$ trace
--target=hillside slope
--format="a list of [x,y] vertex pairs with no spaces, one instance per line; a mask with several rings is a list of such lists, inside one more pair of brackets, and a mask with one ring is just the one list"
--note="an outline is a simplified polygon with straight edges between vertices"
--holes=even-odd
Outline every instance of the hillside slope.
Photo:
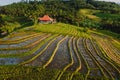
[[57,24],[48,24],[42,25],[44,24],[37,24],[39,25],[24,28],[12,33],[8,36],[0,40],[0,67],[1,71],[0,74],[0,78],[1,80],[5,79],[14,80],[18,79],[21,80],[25,79],[26,80],[33,80],[31,79],[38,80],[83,80],[96,79],[103,80],[107,79],[114,80],[119,80],[120,78],[120,51],[119,47],[120,45],[120,41],[110,37],[110,36],[93,31],[88,30],[88,31],[84,30],[84,28],[77,27],[72,25],[60,23],[55,23]]

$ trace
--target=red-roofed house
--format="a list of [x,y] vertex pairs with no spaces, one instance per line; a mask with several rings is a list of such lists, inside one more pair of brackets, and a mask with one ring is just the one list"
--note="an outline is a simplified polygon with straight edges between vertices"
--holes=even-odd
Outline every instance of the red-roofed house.
[[47,23],[45,24],[49,23],[53,23],[54,21],[55,20],[51,18],[47,15],[45,15],[41,18],[38,18],[39,22],[42,23]]

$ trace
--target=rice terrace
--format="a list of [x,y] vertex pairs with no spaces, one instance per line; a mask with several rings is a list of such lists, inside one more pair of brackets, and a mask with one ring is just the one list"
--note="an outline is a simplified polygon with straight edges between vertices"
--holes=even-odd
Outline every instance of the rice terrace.
[[22,0],[19,2],[3,6],[0,6],[0,80],[120,80],[120,21],[119,23],[120,17],[120,5],[113,2],[108,2],[93,0],[32,0],[34,1],[26,0]]
[[[30,30],[29,28],[25,28],[24,30],[16,32],[11,34],[7,37],[1,39],[0,42],[0,65],[4,65],[5,67],[1,66],[0,78],[3,79],[5,78],[9,80],[9,79],[16,80],[18,76],[21,79],[28,79],[29,80],[29,77],[33,78],[38,75],[39,78],[43,80],[67,80],[65,79],[73,80],[82,79],[112,79],[119,80],[120,78],[120,50],[113,45],[112,44],[116,43],[116,44],[120,42],[109,37],[104,35],[91,32],[91,35],[83,32],[81,28],[66,24],[60,23],[55,23],[57,24],[36,25],[39,27],[35,27],[34,30]],[[11,65],[10,68],[6,66]],[[53,31],[50,29],[54,28],[54,30]],[[14,68],[13,65],[17,65]],[[60,32],[65,32],[61,34],[60,33]],[[59,33],[56,32],[59,30]],[[36,30],[40,30],[40,32],[38,31]]]

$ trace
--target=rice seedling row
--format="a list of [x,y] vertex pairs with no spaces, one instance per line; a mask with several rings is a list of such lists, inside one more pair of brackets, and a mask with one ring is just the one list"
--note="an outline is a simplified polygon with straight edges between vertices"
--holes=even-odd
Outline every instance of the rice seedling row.
[[8,36],[1,39],[0,41],[9,41],[12,40],[10,41],[17,40],[18,40],[28,36],[31,36],[33,34],[37,34],[34,32],[14,32]]
[[57,52],[59,48],[59,45],[69,36],[67,36],[65,37],[60,40],[59,41],[56,46],[56,47],[53,52],[51,56],[47,62],[47,64],[46,62],[43,66],[43,68],[46,68],[53,60],[53,59]]
[[[48,44],[48,42],[52,39],[58,35],[54,35],[52,36],[51,36],[45,39],[43,39],[39,45],[32,49],[28,52],[23,54],[18,55],[18,54],[13,55],[12,53],[12,55],[13,57],[8,56],[10,57],[6,56],[9,58],[2,58],[2,61],[4,61],[4,64],[6,62],[10,64],[16,63],[17,64],[21,63],[27,60],[32,58],[38,54],[40,52],[38,51],[42,51],[40,50],[44,48],[42,45],[46,44],[44,43]],[[13,58],[14,56],[14,60]],[[11,61],[12,59],[12,63]],[[42,46],[42,47],[41,48],[41,46]],[[18,57],[20,58],[17,58]],[[6,59],[7,59],[7,60],[6,61]],[[2,65],[3,65],[3,64],[2,63]]]
[[[113,59],[108,56],[107,53],[104,48],[106,47],[103,48],[101,43],[103,42],[104,43],[101,38],[102,36],[99,37],[99,35],[94,35],[93,39],[99,44],[97,44],[99,47],[98,51],[100,49],[101,52],[102,50],[102,54],[100,54],[101,56],[102,57],[108,62],[113,65],[115,65],[115,68],[116,66],[119,70],[120,69],[120,65],[116,63]],[[105,36],[104,38],[106,38]],[[98,41],[99,39],[99,43]]]
[[[81,69],[82,67],[82,60],[81,62],[82,58],[80,54],[80,50],[79,52],[78,47],[77,45],[79,41],[79,39],[75,39],[77,40],[74,40],[73,44],[74,50],[76,53],[78,60],[79,64],[79,68],[78,66],[79,70],[76,70],[77,72],[83,70]],[[84,64],[83,63],[83,65],[84,65]]]
[[[93,52],[93,54],[96,58],[96,60],[97,58],[101,65],[102,65],[106,68],[109,73],[110,71],[110,73],[113,77],[114,79],[118,79],[120,76],[120,71],[114,66],[110,64],[112,63],[110,63],[100,56],[100,55],[98,54],[102,52],[100,50],[98,50],[99,48],[96,49],[97,45],[94,44],[92,40],[89,41],[89,42],[92,47],[93,48],[95,49],[91,49],[91,51],[95,51],[96,53]],[[100,51],[101,52],[97,52],[99,51]]]
[[90,68],[87,61],[82,54],[83,54],[81,49],[79,48],[83,45],[79,43],[81,42],[80,41],[83,39],[81,38],[79,38],[78,42],[77,40],[76,46],[78,50],[80,57],[81,55],[82,68],[80,72],[83,74],[85,74],[85,80],[87,80],[88,76],[90,72]]
[[80,73],[85,74],[87,73],[87,68],[88,64],[86,62],[83,58],[81,54],[81,52],[79,48],[79,42],[80,38],[78,38],[75,42],[74,44],[76,48],[76,50],[78,53],[79,59],[79,63],[81,63],[80,67],[81,65]]
[[114,79],[110,72],[109,73],[108,69],[99,61],[102,60],[97,54],[96,56],[96,53],[94,49],[91,45],[89,40],[87,38],[86,41],[86,45],[91,54],[98,63],[99,64],[101,69],[102,69],[104,76],[108,75],[107,76],[107,78],[109,78]]
[[[48,62],[43,66],[44,69],[45,67],[51,68],[54,65],[55,65],[54,68],[57,68],[58,69],[59,68],[59,69],[62,69],[62,71],[59,74],[57,78],[57,80],[60,80],[61,77],[66,70],[69,67],[69,64],[70,64],[70,58],[69,58],[70,55],[69,55],[69,52],[68,52],[68,40],[69,40],[68,36],[64,37],[60,42],[59,41],[56,47],[54,50],[53,54],[55,54],[53,59],[53,57],[51,57],[52,59],[51,58],[49,62],[50,64],[48,64]],[[61,65],[58,65],[61,64]],[[57,67],[60,66],[60,67]],[[51,63],[50,62],[51,61]],[[56,62],[56,61],[58,61]],[[55,53],[56,53],[56,54]]]
[[[11,45],[7,45],[10,46],[9,48],[0,48],[1,51],[5,50],[4,51],[7,51],[7,50],[21,50],[21,49],[28,49],[35,45],[37,43],[43,38],[47,36],[50,36],[51,34],[43,34],[43,35],[38,36],[35,38],[18,44],[13,44],[13,45],[16,45],[16,47],[13,47]],[[22,44],[23,44],[23,45]],[[21,45],[22,45],[22,46]]]
[[[59,38],[60,38],[60,37],[59,36]],[[54,40],[53,39],[53,41],[54,41]],[[59,41],[59,40],[58,39],[58,41]],[[48,42],[48,44],[49,44],[49,43]],[[50,47],[50,46],[49,45],[49,47]]]
[[108,58],[110,57],[105,56],[105,52],[104,51],[98,43],[99,42],[95,41],[93,43],[92,39],[91,41],[97,52],[100,52],[96,54],[100,55],[99,56],[112,66],[120,73],[119,69],[120,69],[120,67],[118,67],[118,65],[114,63],[112,62],[114,61],[110,61],[112,60]]
[[78,60],[77,59],[78,63],[78,66],[74,72],[72,74],[70,78],[70,80],[72,80],[73,77],[75,73],[77,73],[80,69],[81,71],[81,64],[82,66],[80,56],[76,47],[76,39],[74,38],[73,42],[73,46],[75,54],[76,55]]
[[85,79],[89,79],[90,77],[94,77],[94,76],[98,77],[102,75],[100,71],[99,70],[98,66],[96,65],[94,61],[89,54],[86,49],[85,45],[83,41],[83,38],[81,38],[80,40],[79,38],[79,42],[78,45],[79,43],[79,48],[81,52],[81,54],[84,60],[87,67],[88,71],[85,77]]
[[118,54],[120,54],[120,47],[120,41],[112,39],[111,43],[116,50],[117,51],[119,52]]
[[27,36],[24,37],[20,39],[13,40],[1,41],[0,40],[0,44],[15,44],[26,41],[27,40],[31,39],[44,33],[37,33]]
[[[0,44],[1,47],[0,48],[1,52],[2,50],[14,50],[14,49],[18,49],[23,47],[29,45],[31,42],[35,42],[35,41],[39,40],[40,37],[42,37],[43,35],[37,35],[37,36],[33,37],[33,39],[29,39],[20,43],[17,43],[17,44]],[[44,34],[45,35],[45,34]]]
[[[102,49],[105,53],[105,57],[109,59],[112,63],[117,64],[118,64],[119,68],[120,67],[119,62],[120,64],[120,59],[119,61],[120,58],[113,54],[115,53],[111,52],[111,49],[109,49],[106,43],[108,41],[112,39],[108,38],[107,40],[106,36],[104,40],[103,41],[102,36],[96,35],[95,34],[93,38],[96,40],[99,40],[98,45],[99,45],[103,48]],[[108,43],[108,45],[109,45],[109,44]]]
[[41,66],[46,63],[46,62],[52,54],[53,51],[56,46],[57,43],[60,39],[61,41],[62,36],[57,36],[59,37],[56,37],[49,42],[44,49],[39,52],[38,53],[37,55],[33,57],[29,60],[28,60],[24,62],[20,64],[23,65],[25,64],[25,66]]
[[112,66],[120,73],[119,69],[120,71],[120,67],[118,63],[117,65],[114,61],[115,60],[113,60],[107,56],[104,50],[96,40],[98,39],[95,40],[94,38],[95,41],[94,42],[96,48],[99,53],[98,55],[108,63]]
[[97,41],[99,38],[99,42],[98,42],[101,47],[102,47],[105,52],[107,57],[109,57],[112,61],[113,59],[114,63],[116,63],[120,64],[120,58],[114,55],[114,53],[112,53],[110,49],[108,47],[105,42],[106,41],[97,36],[94,36],[94,37]]
[[[48,34],[44,34],[40,35],[37,35],[28,39],[18,43],[12,44],[0,44],[1,48],[0,46],[0,50],[10,50],[20,48],[30,44],[31,43],[32,43],[40,39],[40,37],[47,35]],[[13,42],[14,42],[14,41],[13,40]]]
[[107,49],[111,51],[111,52],[114,56],[118,57],[119,62],[120,60],[120,51],[118,50],[116,50],[118,49],[114,47],[112,43],[113,40],[111,38],[109,39],[110,38],[106,39],[108,38],[104,39],[104,44],[107,45]]
[[31,50],[31,54],[23,57],[21,59],[20,57],[19,63],[21,63],[25,61],[29,60],[35,56],[37,56],[37,54],[38,54],[48,45],[46,44],[50,44],[48,43],[54,38],[58,36],[56,35],[52,35],[54,36],[50,36],[46,39],[40,42],[43,44],[39,44],[37,48],[36,46],[35,50],[34,48],[32,52]]
[[[58,76],[58,80],[60,78],[61,80],[68,79],[66,80],[71,80],[73,75],[72,73],[73,73],[73,70],[74,72],[78,65],[78,62],[75,54],[73,48],[73,43],[72,45],[74,37],[71,37],[68,42],[68,53],[70,53],[70,63],[67,65],[66,66],[60,74],[61,75],[63,76]],[[72,71],[71,73],[67,74],[66,71]]]
[[83,43],[83,45],[87,53],[91,58],[96,66],[95,68],[91,68],[91,71],[89,76],[92,77],[90,76],[94,76],[94,75],[99,77],[103,76],[107,77],[106,76],[103,71],[103,70],[100,65],[99,63],[94,57],[88,48],[85,37],[82,41]]
[[71,77],[70,73],[68,74],[65,73],[70,66],[71,68],[74,64],[74,57],[73,59],[74,56],[72,52],[71,46],[72,40],[73,42],[73,37],[71,37],[68,42],[67,44],[68,46],[68,52],[70,55],[70,62],[67,66],[66,64],[66,68],[65,66],[62,72],[61,72],[57,79],[60,80],[67,79],[68,80],[69,79],[70,80],[70,75]]
[[[53,52],[54,54],[55,52],[54,58],[53,58],[51,63],[48,65],[47,64],[47,68],[51,68],[60,69],[62,70],[68,63],[69,65],[70,60],[70,56],[69,56],[67,44],[68,44],[69,37],[65,36],[67,37],[64,37],[60,40],[62,41],[58,41],[60,42],[56,44],[58,44],[55,48]],[[58,46],[58,47],[57,48],[57,46]]]
[[[73,38],[69,44],[69,51],[72,55],[74,61],[73,65],[68,68],[67,70],[73,71],[77,70],[76,69],[79,65],[78,58],[76,54],[74,49],[73,44],[74,39]],[[75,36],[79,33],[75,31],[77,30],[73,29],[72,28],[71,33],[75,34],[73,35]]]
[[[26,46],[27,47],[20,48],[20,51],[18,47],[18,51],[17,49],[15,50],[10,50],[4,51],[0,51],[1,53],[1,55],[0,53],[1,57],[13,55],[17,55],[18,53],[19,56],[24,54],[29,53],[31,52],[31,48],[32,49],[39,45],[41,42],[42,41],[47,38],[51,36],[51,34],[47,34],[49,35],[40,36],[42,37],[37,41],[31,44]],[[2,53],[3,52],[5,53]],[[21,54],[20,55],[20,53],[21,53]]]
[[[1,51],[6,51],[3,55],[1,52],[0,57],[0,65],[17,65],[10,71],[6,71],[6,73],[2,72],[0,72],[0,79],[5,79],[9,80],[13,79],[17,79],[17,77],[20,77],[20,79],[29,79],[29,77],[36,79],[49,80],[78,80],[101,79],[106,79],[119,80],[120,74],[120,68],[118,64],[114,62],[113,58],[115,58],[115,56],[119,56],[119,51],[117,51],[115,47],[110,44],[110,46],[105,46],[110,43],[109,42],[103,41],[98,36],[93,39],[100,39],[99,45],[94,41],[91,39],[83,38],[79,38],[59,35],[59,37],[57,34],[55,35],[40,33],[40,35],[36,33],[34,36],[26,36],[22,37],[17,40],[17,39],[12,39],[11,41],[11,44],[0,44],[3,45],[12,45],[14,44],[12,41],[18,40],[17,41],[19,42],[15,44],[18,44],[22,43],[22,42],[22,40],[19,39],[23,39],[26,41],[23,41],[24,42],[30,41],[30,43],[25,45],[21,47],[13,47],[1,48]],[[74,30],[72,30],[72,35],[78,36],[78,35],[82,33],[79,33]],[[24,70],[21,68],[21,70],[20,67],[32,67],[31,68],[27,68]],[[50,73],[46,71],[45,73],[44,70],[48,70],[49,69],[51,70]],[[110,56],[105,52],[110,52],[111,50]],[[103,48],[108,47],[105,49],[101,48],[101,44]],[[41,75],[38,78],[38,74],[43,74]],[[45,77],[43,76],[49,76],[49,78]],[[54,69],[56,69],[55,71],[51,71]],[[112,48],[115,49],[111,51]],[[7,43],[7,41],[3,43]],[[28,37],[29,39],[26,38]],[[112,58],[110,57],[113,56]],[[8,50],[8,54],[7,52]]]
[[118,50],[113,46],[111,41],[109,40],[108,42],[108,40],[105,42],[108,47],[114,55],[118,57],[120,61],[120,51]]
[[[43,44],[46,42],[48,43],[49,41],[58,35],[54,35],[48,38],[46,40],[42,41],[38,48]],[[13,71],[10,72],[8,75],[11,75],[11,76],[14,75],[14,73],[16,73],[15,70],[19,69],[19,67],[22,67],[22,66],[20,66],[21,64],[20,63],[18,67],[13,68]],[[23,74],[20,70],[21,74]],[[17,75],[20,75],[20,74],[17,74]],[[1,73],[4,74],[4,73]],[[7,75],[6,73],[5,74]],[[5,77],[5,78],[7,78]],[[16,60],[15,60],[16,61]],[[16,74],[15,75],[16,75]]]
[[73,46],[73,42],[74,38],[73,39],[69,41],[69,47],[68,45],[69,49],[69,53],[72,54],[73,61],[73,65],[72,65],[66,70],[71,71],[75,71],[76,69],[79,65],[78,66],[79,62],[78,64],[77,54],[76,56]]
[[81,38],[79,42],[80,47],[79,45],[79,47],[81,51],[82,54],[87,61],[89,66],[92,68],[96,68],[97,66],[96,65],[88,54],[84,46],[83,42],[83,38]]

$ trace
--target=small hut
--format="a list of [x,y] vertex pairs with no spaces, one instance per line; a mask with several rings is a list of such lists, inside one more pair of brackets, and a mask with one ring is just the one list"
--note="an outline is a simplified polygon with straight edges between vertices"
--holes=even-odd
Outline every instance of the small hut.
[[55,20],[51,18],[47,15],[42,16],[44,17],[38,18],[38,19],[40,23],[47,24],[55,22],[53,21]]

